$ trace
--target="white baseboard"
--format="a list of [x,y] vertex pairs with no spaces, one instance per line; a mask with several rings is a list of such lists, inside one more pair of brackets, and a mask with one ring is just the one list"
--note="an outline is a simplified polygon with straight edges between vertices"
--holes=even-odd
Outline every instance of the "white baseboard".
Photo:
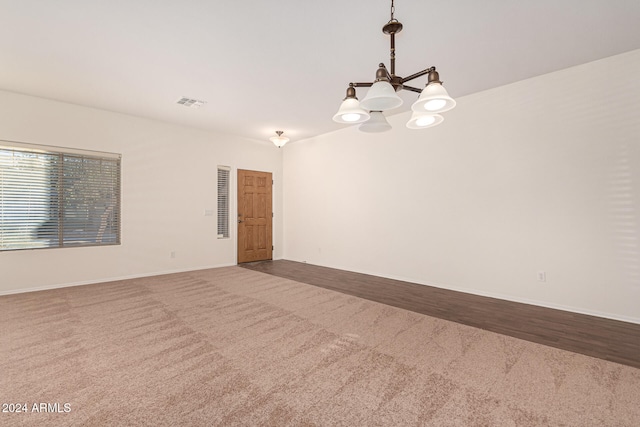
[[[413,278],[383,274],[375,272],[360,270],[356,270],[345,267],[312,263],[315,265],[348,271],[412,283],[476,295],[532,305],[575,313],[582,314],[614,320],[637,324],[640,324],[640,318],[631,317],[568,306],[541,301],[488,292],[479,291],[477,290],[422,281],[418,281]],[[71,283],[48,285],[46,286],[0,291],[0,296],[7,295],[56,289],[76,286],[80,286],[132,279],[203,270],[207,269],[234,266],[238,264],[218,264],[216,265],[198,267],[186,269],[178,269],[124,276],[102,278],[85,281]],[[304,260],[297,260],[291,259],[291,261],[306,263]]]
[[134,279],[138,278],[158,276],[162,275],[180,273],[216,268],[228,267],[238,265],[236,264],[220,264],[208,266],[198,267],[183,269],[167,270],[163,271],[137,274],[133,275],[101,278],[84,281],[69,283],[48,285],[39,287],[16,289],[0,291],[0,296],[41,291],[64,288],[112,282],[116,281]]
[[[488,292],[481,291],[474,289],[464,288],[437,283],[428,282],[406,277],[378,273],[369,271],[359,270],[333,265],[326,265],[308,262],[311,265],[315,265],[369,275],[428,286],[465,293],[473,295],[488,297],[513,302],[537,306],[580,314],[620,321],[629,323],[640,324],[640,318],[632,317],[586,309],[541,301]],[[307,261],[287,258],[292,261],[307,263]]]

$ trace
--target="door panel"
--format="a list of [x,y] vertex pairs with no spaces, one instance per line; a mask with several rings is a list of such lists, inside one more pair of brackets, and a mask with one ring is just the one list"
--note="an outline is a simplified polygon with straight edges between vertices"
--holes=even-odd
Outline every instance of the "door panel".
[[272,174],[268,172],[263,172],[243,170],[238,170],[238,263],[272,259]]

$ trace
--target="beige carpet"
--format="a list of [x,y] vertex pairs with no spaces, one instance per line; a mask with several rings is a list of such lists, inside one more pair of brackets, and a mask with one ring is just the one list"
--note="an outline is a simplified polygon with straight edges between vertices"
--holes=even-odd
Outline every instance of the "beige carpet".
[[[93,426],[231,426],[235,425],[358,426],[640,426],[640,370],[507,337],[323,289],[237,267],[203,271],[0,297],[0,403],[27,404],[27,413],[0,413],[0,425]],[[34,412],[34,406],[57,412]]]

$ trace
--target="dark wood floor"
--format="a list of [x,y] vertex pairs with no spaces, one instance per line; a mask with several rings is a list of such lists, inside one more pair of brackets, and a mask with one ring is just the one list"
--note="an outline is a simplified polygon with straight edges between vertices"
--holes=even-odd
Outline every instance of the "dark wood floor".
[[486,297],[373,276],[285,260],[242,263],[242,267],[333,290],[393,306],[522,339],[635,367],[640,369],[640,325]]

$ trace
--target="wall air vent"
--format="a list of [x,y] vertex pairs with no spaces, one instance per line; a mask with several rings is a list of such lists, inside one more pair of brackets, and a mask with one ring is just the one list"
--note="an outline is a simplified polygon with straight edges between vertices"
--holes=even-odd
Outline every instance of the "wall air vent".
[[206,104],[206,101],[203,101],[185,97],[182,97],[176,101],[177,104],[185,106],[185,107],[198,108]]

